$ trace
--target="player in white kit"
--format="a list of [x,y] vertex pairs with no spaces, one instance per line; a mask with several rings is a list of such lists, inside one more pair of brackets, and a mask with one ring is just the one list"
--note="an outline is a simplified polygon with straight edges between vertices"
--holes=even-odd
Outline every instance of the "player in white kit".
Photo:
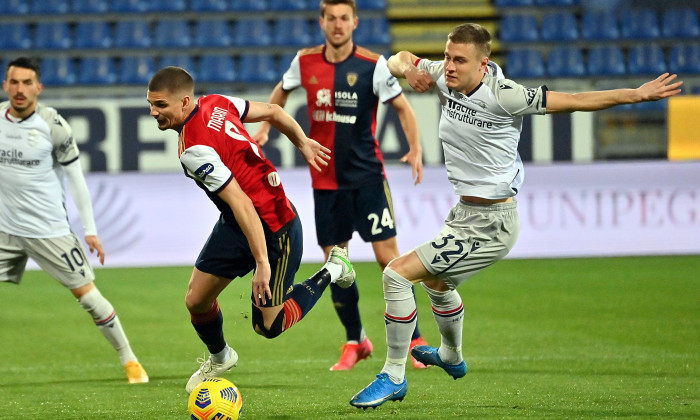
[[438,136],[442,143],[448,177],[460,199],[447,216],[445,227],[436,237],[391,262],[383,272],[383,284],[386,307],[385,318],[388,351],[384,366],[377,378],[352,398],[349,404],[361,408],[376,407],[387,401],[402,401],[407,392],[405,365],[417,308],[411,294],[411,285],[420,282],[430,297],[433,313],[441,334],[440,347],[415,346],[410,355],[427,365],[439,366],[455,379],[465,376],[468,369],[462,355],[463,304],[456,288],[463,282],[505,256],[512,249],[519,232],[519,221],[514,197],[521,187],[524,177],[523,166],[517,151],[523,115],[581,111],[595,111],[621,104],[659,100],[679,93],[682,82],[673,82],[677,75],[664,74],[636,89],[620,89],[573,94],[551,91],[545,86],[529,88],[507,79],[501,79],[488,69],[491,35],[479,24],[458,25],[448,36],[444,60],[434,62],[423,60],[407,51],[399,52],[387,61],[393,76],[405,78],[415,91],[424,92],[435,86],[442,108]]
[[36,59],[21,57],[13,60],[8,64],[3,87],[9,98],[7,102],[0,103],[0,282],[20,283],[28,258],[32,258],[39,266],[71,291],[83,309],[90,314],[98,328],[118,353],[130,383],[148,382],[148,375],[134,354],[112,305],[101,294],[94,284],[93,270],[77,235],[71,231],[65,206],[64,178],[67,178],[84,227],[85,239],[91,252],[96,252],[100,263],[104,263],[105,254],[97,234],[90,197],[78,158],[79,152],[68,123],[53,109],[36,102],[42,90],[40,65]]

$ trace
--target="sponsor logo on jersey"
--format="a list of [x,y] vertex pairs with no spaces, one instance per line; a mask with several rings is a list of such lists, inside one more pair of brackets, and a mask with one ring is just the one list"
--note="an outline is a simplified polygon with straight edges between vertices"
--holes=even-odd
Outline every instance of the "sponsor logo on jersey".
[[346,74],[346,79],[348,84],[350,87],[354,86],[358,79],[358,74],[353,72]]
[[281,183],[281,179],[278,173],[276,172],[272,172],[267,175],[268,183],[273,187],[278,187]]
[[13,149],[0,149],[0,164],[13,165],[28,167],[32,167],[40,165],[41,160],[37,159],[27,159],[23,158],[23,153],[21,150]]
[[318,90],[316,94],[316,106],[331,106],[331,93],[329,89],[324,88],[319,90]]
[[351,124],[355,124],[357,116],[353,115],[349,115],[339,114],[335,112],[331,111],[328,112],[320,110],[312,112],[312,120],[320,122],[333,122]]
[[537,93],[537,90],[533,88],[525,88],[524,90],[526,97],[526,101],[528,105],[532,105],[532,103]]
[[357,92],[351,91],[352,92],[344,91],[335,91],[334,96],[336,108],[337,107],[357,108],[358,104],[358,97]]
[[313,75],[309,81],[309,84],[317,84],[319,83],[316,77],[314,76]]
[[448,98],[446,103],[444,106],[444,112],[448,117],[457,121],[473,125],[477,127],[492,128],[494,124],[490,121],[485,121],[477,117],[477,110],[468,107],[452,99]]
[[388,87],[392,87],[394,85],[398,82],[397,78],[392,75],[388,80],[387,78],[386,84]]
[[211,117],[206,126],[213,129],[218,132],[220,132],[227,114],[227,110],[219,107],[215,107],[212,112]]
[[214,171],[214,167],[211,163],[206,163],[202,165],[195,171],[195,176],[204,181],[208,175],[212,173]]

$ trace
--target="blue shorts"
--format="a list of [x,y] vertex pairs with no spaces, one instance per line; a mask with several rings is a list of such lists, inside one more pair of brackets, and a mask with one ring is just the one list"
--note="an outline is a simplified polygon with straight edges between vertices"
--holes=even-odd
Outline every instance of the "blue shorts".
[[[195,263],[196,268],[203,272],[230,279],[245,276],[256,268],[256,264],[247,239],[238,225],[233,226],[225,221],[221,215]],[[270,287],[272,299],[268,299],[264,307],[270,307],[280,305],[285,301],[285,296],[294,283],[295,275],[299,268],[303,250],[303,234],[300,218],[296,217],[285,233],[278,237],[266,231],[266,240],[268,256],[271,270]],[[251,292],[251,302],[254,300]]]
[[323,247],[335,245],[350,240],[354,231],[357,231],[365,242],[373,242],[388,239],[396,236],[395,220],[391,195],[387,181],[384,180],[353,189],[333,190],[314,190],[315,219],[318,244]]

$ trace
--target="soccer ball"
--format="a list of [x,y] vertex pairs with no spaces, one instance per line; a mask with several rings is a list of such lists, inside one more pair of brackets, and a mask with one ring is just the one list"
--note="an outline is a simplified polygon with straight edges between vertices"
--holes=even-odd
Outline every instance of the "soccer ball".
[[194,388],[189,397],[188,404],[188,409],[191,420],[237,420],[242,410],[242,398],[240,393],[236,386],[228,380],[221,378],[208,378]]

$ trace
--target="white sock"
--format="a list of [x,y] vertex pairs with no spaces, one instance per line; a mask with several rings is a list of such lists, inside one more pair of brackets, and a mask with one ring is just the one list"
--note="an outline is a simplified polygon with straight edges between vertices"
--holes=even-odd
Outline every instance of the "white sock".
[[443,292],[434,290],[423,284],[423,286],[431,300],[433,313],[441,335],[441,344],[438,350],[438,354],[443,362],[450,364],[458,364],[463,360],[461,344],[462,344],[463,321],[464,317],[463,304],[459,293],[455,290],[447,291]]
[[338,279],[342,274],[343,266],[340,264],[328,261],[323,267],[323,268],[327,269],[331,276],[331,281],[334,281]]
[[222,351],[221,351],[217,353],[212,353],[210,357],[211,359],[214,363],[221,364],[229,360],[230,354],[230,347],[227,343],[225,347]]
[[382,372],[387,373],[393,382],[400,383],[405,379],[405,366],[407,358],[412,334],[415,328],[417,316],[417,310],[412,289],[412,283],[391,269],[387,267],[383,273],[383,280],[384,294],[386,306],[385,317],[387,345],[387,357]]
[[78,300],[82,308],[86,310],[92,317],[100,331],[119,354],[121,364],[123,365],[130,361],[138,361],[135,355],[131,349],[127,338],[124,332],[119,319],[111,303],[104,298],[96,287],[84,295]]

